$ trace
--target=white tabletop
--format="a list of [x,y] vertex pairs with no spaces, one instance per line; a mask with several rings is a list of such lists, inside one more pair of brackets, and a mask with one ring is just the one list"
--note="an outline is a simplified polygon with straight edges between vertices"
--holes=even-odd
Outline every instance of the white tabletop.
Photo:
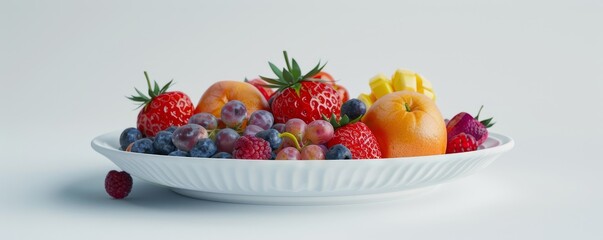
[[[0,76],[2,86],[0,120],[0,144],[3,155],[0,162],[0,239],[103,239],[107,238],[288,239],[601,239],[603,215],[601,185],[603,117],[603,3],[585,0],[564,3],[512,1],[398,2],[375,1],[359,4],[342,1],[270,1],[207,3],[177,3],[108,1],[103,3],[77,2],[5,1],[0,3]],[[90,148],[90,140],[97,135],[135,125],[137,110],[124,96],[134,94],[133,87],[146,88],[142,70],[148,70],[153,79],[164,82],[175,78],[174,89],[184,91],[196,102],[207,87],[218,80],[270,75],[267,60],[282,65],[281,50],[288,50],[306,69],[319,60],[328,61],[327,69],[355,96],[369,90],[367,80],[378,73],[392,74],[397,67],[418,71],[435,85],[440,110],[448,118],[461,111],[476,112],[481,104],[486,105],[482,116],[494,116],[497,123],[492,130],[512,136],[517,146],[480,173],[441,186],[434,192],[412,198],[368,204],[294,207],[229,204],[189,199],[135,178],[132,194],[126,200],[112,200],[103,189],[105,173],[118,167]]]

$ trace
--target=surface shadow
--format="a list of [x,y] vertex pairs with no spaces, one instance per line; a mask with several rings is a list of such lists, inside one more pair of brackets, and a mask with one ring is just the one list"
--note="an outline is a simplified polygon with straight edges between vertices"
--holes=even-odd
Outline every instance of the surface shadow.
[[[460,201],[466,201],[467,197],[472,198],[470,192],[476,190],[466,187],[477,187],[472,184],[461,184],[445,185],[430,193],[406,199],[397,199],[379,202],[343,205],[309,206],[288,206],[254,205],[216,202],[186,197],[173,192],[165,187],[134,178],[133,190],[127,198],[119,200],[111,198],[104,190],[104,184],[105,172],[96,170],[83,173],[74,174],[72,178],[67,180],[56,192],[54,201],[63,206],[68,205],[67,209],[89,213],[111,214],[117,211],[144,211],[195,214],[199,212],[219,214],[223,216],[231,216],[251,215],[268,212],[272,215],[279,216],[286,216],[292,214],[311,216],[318,214],[341,214],[353,216],[360,214],[385,214],[395,209],[401,212],[415,212],[428,211],[435,206]],[[442,191],[442,187],[447,189]]]

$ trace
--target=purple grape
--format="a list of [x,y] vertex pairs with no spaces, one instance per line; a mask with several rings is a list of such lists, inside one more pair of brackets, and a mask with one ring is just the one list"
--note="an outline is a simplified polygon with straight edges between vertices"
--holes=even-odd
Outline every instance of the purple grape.
[[272,127],[272,129],[274,129],[278,131],[280,133],[282,133],[286,131],[285,128],[285,124],[283,123],[276,123],[278,124],[274,124]]
[[324,160],[325,158],[325,153],[324,153],[322,148],[318,145],[310,145],[303,147],[301,150],[300,159],[305,160]]
[[322,120],[315,120],[306,126],[305,131],[303,136],[304,144],[324,144],[333,138],[334,134],[334,129],[332,125],[328,121]]
[[221,119],[227,127],[231,128],[235,128],[240,126],[243,122],[247,115],[247,110],[244,104],[237,100],[231,100],[222,107],[221,112]]
[[268,111],[264,110],[258,110],[254,112],[253,112],[250,117],[248,123],[248,125],[255,125],[260,127],[264,130],[270,129],[272,126],[274,122],[274,118],[272,114]]
[[235,130],[229,128],[225,128],[218,131],[216,135],[216,142],[215,140],[218,150],[218,152],[222,152],[233,153],[234,143],[240,136]]
[[300,153],[296,148],[292,147],[287,147],[285,148],[284,148],[276,155],[275,160],[299,160],[300,158]]
[[323,151],[323,152],[325,155],[326,156],[327,151],[328,153],[328,148],[324,145],[318,145]]
[[248,125],[244,131],[242,135],[245,136],[249,136],[247,135],[254,136],[259,132],[264,130],[263,128],[255,125]]
[[204,113],[199,113],[192,116],[190,118],[188,122],[190,124],[196,124],[200,125],[206,129],[207,130],[212,130],[216,129],[218,125],[218,121],[216,117],[212,114],[203,112]]
[[174,132],[172,136],[172,141],[175,146],[180,150],[188,152],[195,146],[200,139],[207,138],[208,136],[207,130],[203,127],[199,125],[195,124],[189,124],[182,126],[178,127]]

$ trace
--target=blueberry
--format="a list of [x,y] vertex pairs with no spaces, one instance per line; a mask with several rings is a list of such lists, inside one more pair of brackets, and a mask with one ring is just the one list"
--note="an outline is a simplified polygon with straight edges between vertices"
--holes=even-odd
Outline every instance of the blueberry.
[[282,143],[282,139],[279,135],[279,132],[275,129],[267,129],[269,130],[265,130],[258,132],[255,136],[257,137],[265,140],[269,142],[270,145],[272,150],[278,149],[281,145]]
[[172,133],[179,127],[176,126],[171,126],[167,128],[162,131],[166,131]]
[[190,156],[193,157],[200,157],[205,158],[209,157],[213,155],[217,152],[217,148],[216,144],[210,139],[208,138],[204,138],[199,140],[196,144],[190,151]]
[[351,159],[352,159],[352,155],[349,149],[343,145],[341,144],[337,144],[333,146],[327,151],[325,158],[328,160]]
[[348,116],[351,121],[360,117],[366,113],[366,105],[361,101],[357,99],[351,99],[347,101],[341,106],[341,116],[346,115]]
[[277,153],[274,151],[272,151],[271,154],[271,156],[269,160],[275,160]]
[[138,129],[132,127],[125,129],[121,134],[119,140],[121,149],[124,150],[132,143],[138,140],[143,138],[142,134]]
[[138,140],[133,143],[131,148],[131,152],[142,153],[153,154],[155,151],[153,147],[153,142],[151,139],[147,138],[143,138]]
[[220,152],[216,153],[216,154],[212,156],[212,158],[216,158],[231,159],[233,158],[231,154],[226,152]]
[[190,156],[189,153],[181,150],[176,150],[174,151],[169,153],[168,156],[177,156],[188,157]]
[[162,155],[166,155],[176,150],[177,149],[173,143],[172,140],[172,133],[165,131],[161,131],[156,134],[155,139],[153,142],[153,146],[156,151],[156,153]]

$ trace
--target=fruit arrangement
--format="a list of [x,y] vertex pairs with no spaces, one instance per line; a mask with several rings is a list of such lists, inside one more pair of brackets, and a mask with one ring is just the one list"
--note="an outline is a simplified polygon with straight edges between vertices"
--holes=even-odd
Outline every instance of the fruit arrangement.
[[[251,80],[237,81],[219,81],[210,86],[202,95],[196,106],[184,92],[169,91],[172,80],[162,87],[156,82],[151,83],[148,73],[144,73],[148,87],[147,94],[135,88],[137,94],[127,98],[141,104],[136,126],[127,128],[120,135],[119,142],[121,150],[135,153],[165,155],[178,157],[259,160],[363,160],[446,154],[474,151],[488,138],[488,128],[493,125],[492,118],[480,121],[478,112],[476,118],[465,112],[461,112],[448,121],[443,118],[435,102],[436,95],[430,82],[417,73],[402,69],[396,70],[391,78],[380,74],[369,80],[370,94],[363,94],[350,100],[348,90],[324,70],[325,64],[318,63],[306,73],[302,71],[297,61],[284,52],[285,66],[281,68],[269,61],[269,66],[275,77],[260,76]],[[116,199],[126,197],[131,187],[131,179],[128,174],[114,171],[107,175],[106,186],[107,192]]]

